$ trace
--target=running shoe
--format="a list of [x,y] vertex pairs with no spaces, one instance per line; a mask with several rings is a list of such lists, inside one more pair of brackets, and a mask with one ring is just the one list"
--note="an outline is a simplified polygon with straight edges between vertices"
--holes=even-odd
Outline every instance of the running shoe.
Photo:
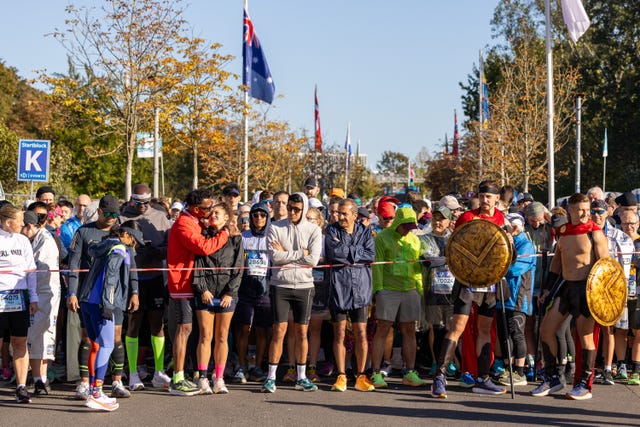
[[[359,391],[367,392],[375,390],[375,386],[374,386],[366,375],[362,374],[356,378],[355,389]],[[345,383],[345,390],[346,388],[346,381]]]
[[626,364],[622,363],[621,363],[617,370],[617,375],[616,373],[615,379],[619,380],[623,380],[623,381],[628,379],[627,369]]
[[495,359],[490,371],[490,375],[493,377],[499,377],[505,372],[505,368],[503,360],[499,359]]
[[404,375],[402,380],[402,384],[415,387],[419,387],[425,385],[426,381],[422,380],[418,375],[415,370],[409,370]]
[[438,368],[437,363],[435,362],[433,362],[431,366],[430,370],[428,374],[428,376],[433,377],[436,375]]
[[213,392],[215,394],[227,394],[230,392],[227,388],[223,378],[218,378],[214,381]]
[[592,398],[592,393],[588,388],[586,383],[582,379],[572,390],[566,393],[566,397],[573,400],[586,400]]
[[384,361],[381,366],[380,371],[381,374],[385,377],[387,377],[391,375],[393,369],[391,363],[387,361]]
[[277,389],[276,384],[274,379],[267,378],[264,382],[262,388],[261,387],[261,392],[266,393],[275,393],[276,389]]
[[630,375],[628,380],[627,385],[640,385],[640,374],[637,372],[635,372]]
[[152,380],[152,386],[155,388],[161,388],[168,389],[171,382],[171,378],[164,372],[166,371],[155,371]]
[[198,379],[198,386],[200,393],[198,394],[207,395],[213,394],[208,378],[204,377]]
[[476,385],[472,388],[472,392],[481,394],[496,395],[500,395],[506,393],[506,388],[497,385],[493,383],[491,379],[487,377],[486,379],[478,378],[476,382]]
[[112,381],[112,388],[111,397],[116,398],[128,398],[131,396],[130,391],[126,389],[122,383],[122,381]]
[[17,403],[23,403],[21,404],[31,403],[32,401],[30,397],[27,389],[26,386],[22,385],[16,388],[15,396],[16,398]]
[[337,377],[336,382],[332,385],[331,390],[332,391],[344,392],[347,388],[347,378],[345,374],[339,374]]
[[108,397],[103,393],[101,393],[96,396],[90,395],[87,399],[85,405],[86,406],[93,409],[106,411],[110,412],[114,411],[119,408],[119,404],[113,399]]
[[447,364],[446,369],[446,375],[450,377],[451,377],[455,376],[458,370],[457,366],[456,366],[455,362],[451,361]]
[[246,375],[246,368],[242,367],[239,367],[236,371],[233,377],[232,382],[236,383],[240,383],[243,384],[247,382]]
[[4,367],[6,368],[2,368],[2,370],[0,378],[3,381],[10,381],[12,380],[14,375],[13,372],[10,367]]
[[309,367],[307,371],[307,377],[311,382],[315,383],[319,381],[319,377],[317,373],[316,372],[316,365],[309,365]]
[[564,388],[564,384],[560,380],[559,376],[555,375],[548,377],[543,374],[543,380],[541,384],[530,392],[532,396],[539,397],[546,396],[550,394],[561,390]]
[[434,377],[432,385],[431,392],[432,396],[438,398],[447,398],[446,385],[447,383],[446,378],[443,374],[439,374]]
[[317,391],[318,387],[314,384],[307,378],[304,378],[297,381],[296,382],[295,389],[297,390],[301,390],[306,392],[310,392]]
[[283,378],[283,382],[288,383],[295,383],[297,379],[297,375],[296,370],[294,367],[289,367],[286,374],[285,374]]
[[192,396],[196,395],[200,393],[200,388],[187,382],[186,380],[176,382],[172,381],[170,385],[169,390],[170,394],[178,396]]
[[468,372],[464,372],[461,376],[459,380],[460,381],[460,385],[464,388],[471,388],[475,386],[476,382],[475,377],[474,379],[473,375]]
[[76,388],[75,395],[75,399],[78,400],[86,400],[88,397],[90,393],[90,386],[88,380],[87,382],[83,381],[80,381],[77,386]]
[[255,366],[250,372],[250,379],[253,381],[258,382],[262,382],[266,379],[266,375],[260,366]]
[[613,374],[611,370],[605,370],[603,374],[603,378],[602,383],[605,385],[614,385],[615,383]]
[[[513,381],[513,385],[515,386],[528,385],[527,379],[525,375],[520,375],[514,371],[512,375]],[[511,379],[507,370],[499,377],[499,384],[506,386],[511,386]]]
[[388,384],[385,382],[384,377],[382,373],[382,369],[380,371],[373,373],[371,377],[371,381],[375,388],[378,389],[383,388],[387,388]]
[[138,365],[137,368],[137,372],[139,376],[140,379],[142,380],[146,379],[149,375],[146,365],[142,364],[144,365]]
[[130,372],[129,383],[129,390],[134,391],[144,390],[145,387],[139,376],[138,372]]
[[50,384],[48,379],[45,383],[40,379],[39,379],[35,382],[34,387],[34,395],[39,396],[40,394],[47,395],[48,395],[51,390]]
[[317,371],[317,374],[324,377],[328,377],[332,375],[335,368],[334,364],[333,363],[329,361],[325,361],[323,364],[322,368]]

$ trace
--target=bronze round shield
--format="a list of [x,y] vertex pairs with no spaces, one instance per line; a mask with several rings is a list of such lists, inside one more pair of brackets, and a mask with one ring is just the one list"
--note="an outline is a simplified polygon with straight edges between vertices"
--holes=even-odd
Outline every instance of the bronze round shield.
[[587,304],[592,315],[597,322],[604,326],[613,326],[621,317],[627,304],[627,283],[623,268],[615,258],[611,257],[606,257],[598,260],[591,269],[587,280],[586,291]]
[[490,221],[477,219],[470,221],[455,229],[447,243],[446,250],[446,261],[449,268],[456,279],[463,284],[475,288],[487,287],[499,281],[507,272],[514,256],[512,245],[505,230]]

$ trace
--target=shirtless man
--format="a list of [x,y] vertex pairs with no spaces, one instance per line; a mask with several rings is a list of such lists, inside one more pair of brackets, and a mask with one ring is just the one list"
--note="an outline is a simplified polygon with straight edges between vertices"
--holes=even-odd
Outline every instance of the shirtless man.
[[[544,299],[553,298],[552,305],[542,320],[540,331],[545,368],[542,383],[530,392],[534,396],[544,396],[563,389],[564,385],[560,380],[558,373],[556,331],[570,313],[576,320],[576,326],[582,349],[582,373],[580,379],[571,392],[565,393],[568,398],[576,400],[583,400],[592,398],[590,379],[594,369],[596,349],[593,336],[594,320],[587,305],[586,296],[586,280],[593,264],[599,259],[608,256],[608,241],[601,228],[591,221],[589,197],[578,193],[569,198],[568,207],[571,222],[559,228],[562,238],[559,239],[551,265],[549,275],[540,298],[544,304]],[[560,289],[556,292],[554,285],[558,279],[562,280]]]

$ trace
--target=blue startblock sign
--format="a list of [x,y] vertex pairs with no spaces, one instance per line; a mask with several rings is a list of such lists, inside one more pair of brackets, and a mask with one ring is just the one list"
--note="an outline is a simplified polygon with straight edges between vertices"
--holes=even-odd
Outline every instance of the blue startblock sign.
[[19,140],[19,146],[17,172],[17,181],[26,181],[49,182],[49,172],[51,141],[47,140]]

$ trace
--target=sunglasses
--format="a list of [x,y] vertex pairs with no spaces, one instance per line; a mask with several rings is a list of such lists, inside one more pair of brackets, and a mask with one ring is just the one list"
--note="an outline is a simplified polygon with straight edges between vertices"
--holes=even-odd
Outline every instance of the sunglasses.
[[114,219],[118,218],[119,214],[116,212],[103,212],[105,218],[114,218]]
[[606,212],[608,212],[604,209],[591,209],[590,211],[591,215],[595,215],[595,214],[599,215],[603,215]]
[[208,205],[210,206],[195,206],[202,211],[209,212],[212,208],[213,210],[213,205]]
[[149,205],[150,203],[150,201],[139,201],[134,199],[133,201],[136,206],[145,205]]
[[383,220],[386,221],[391,221],[395,219],[395,217],[383,217]]
[[262,200],[262,202],[266,203],[271,204],[273,203],[273,199],[268,199],[270,200]]
[[304,209],[292,206],[287,206],[287,210],[294,213],[298,213],[302,211]]
[[266,213],[262,212],[253,212],[252,215],[253,218],[265,218],[267,217]]

